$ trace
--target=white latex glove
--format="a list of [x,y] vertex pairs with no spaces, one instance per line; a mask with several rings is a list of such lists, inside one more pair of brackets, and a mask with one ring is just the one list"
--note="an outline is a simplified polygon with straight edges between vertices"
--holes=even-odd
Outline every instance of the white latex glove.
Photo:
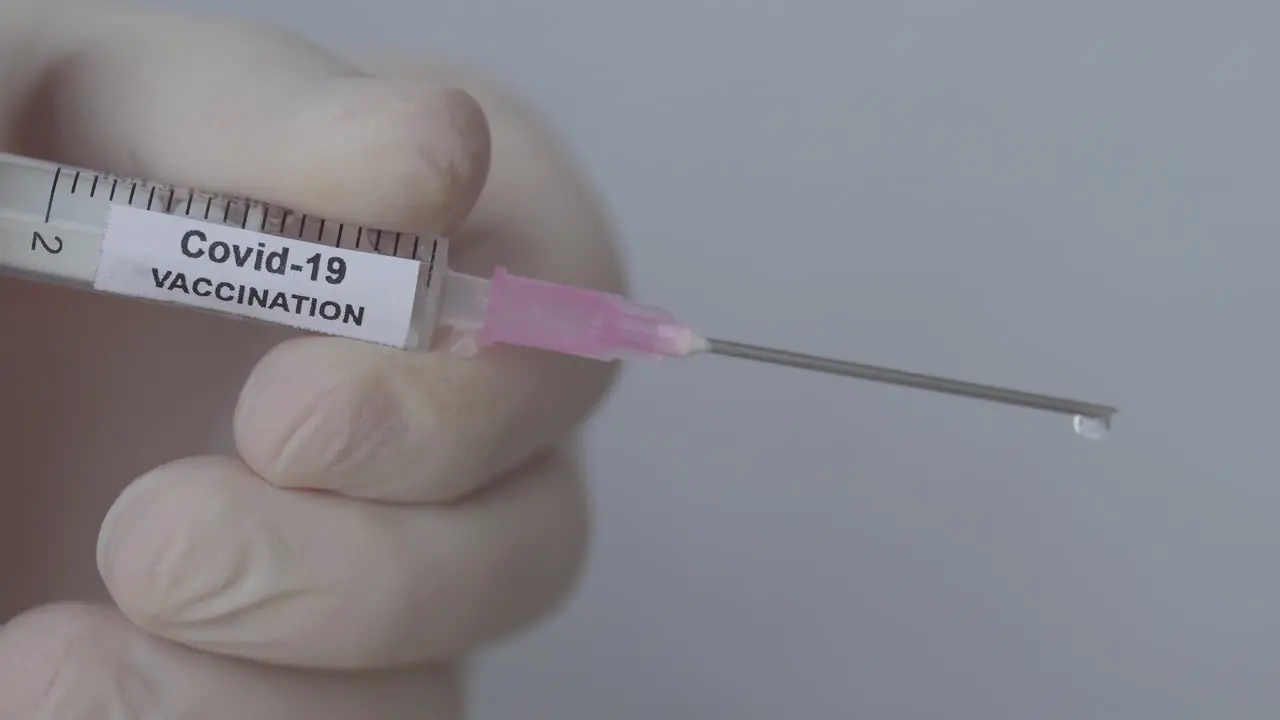
[[[464,359],[441,353],[408,353],[108,297],[7,280],[0,286],[0,618],[12,618],[0,631],[0,719],[431,720],[464,716],[460,662],[476,647],[526,627],[553,610],[571,589],[585,553],[586,504],[571,437],[613,380],[612,366],[507,348]],[[285,33],[221,20],[137,9],[0,0],[0,149],[99,170],[257,197],[302,211],[405,232],[446,232],[453,240],[454,268],[483,273],[498,261],[526,275],[611,290],[623,284],[608,228],[584,183],[545,133],[509,98],[447,71],[434,69],[375,76]]]

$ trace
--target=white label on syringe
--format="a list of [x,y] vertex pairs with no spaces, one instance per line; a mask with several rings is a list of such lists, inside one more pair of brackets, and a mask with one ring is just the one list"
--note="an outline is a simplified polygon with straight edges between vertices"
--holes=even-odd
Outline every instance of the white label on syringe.
[[410,334],[421,264],[417,261],[278,237],[224,225],[113,204],[109,211],[94,288],[101,291],[237,315],[320,333],[403,347]]

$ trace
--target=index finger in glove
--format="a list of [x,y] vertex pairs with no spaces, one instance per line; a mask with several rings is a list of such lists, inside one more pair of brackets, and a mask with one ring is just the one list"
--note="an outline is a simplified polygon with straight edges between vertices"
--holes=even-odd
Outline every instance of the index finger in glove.
[[388,229],[432,233],[453,229],[472,209],[488,172],[489,132],[480,106],[463,90],[420,80],[396,82],[373,80],[359,69],[290,34],[262,26],[105,3],[23,3],[7,9],[0,37],[0,141],[7,150],[106,172],[248,196],[311,213],[335,215],[348,222],[389,224]]

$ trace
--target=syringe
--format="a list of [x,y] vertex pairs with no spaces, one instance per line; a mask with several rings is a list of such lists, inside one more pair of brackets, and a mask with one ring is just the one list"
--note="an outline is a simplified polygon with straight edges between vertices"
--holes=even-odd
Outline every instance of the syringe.
[[448,240],[376,229],[307,214],[260,201],[134,179],[0,153],[0,273],[413,350],[429,348],[441,329],[459,330],[471,352],[500,343],[606,361],[675,358],[717,354],[1071,415],[1077,432],[1093,439],[1105,434],[1117,409],[1110,406],[703,337],[662,309],[635,303],[621,296],[520,277],[498,266],[489,280],[448,269]]

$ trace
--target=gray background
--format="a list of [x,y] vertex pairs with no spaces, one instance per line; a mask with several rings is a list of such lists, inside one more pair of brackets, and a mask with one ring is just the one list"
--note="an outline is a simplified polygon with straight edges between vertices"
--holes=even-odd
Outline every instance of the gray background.
[[1280,710],[1275,432],[1277,267],[1280,3],[999,0],[719,2],[699,0],[174,0],[275,20],[333,46],[453,56],[495,71],[542,104],[600,184],[625,237],[638,292],[723,335],[1115,403],[1124,410],[1110,438],[1084,442],[1058,417],[717,359],[634,369],[592,431],[600,535],[581,593],[557,620],[486,658],[476,685],[480,718],[513,718],[872,718],[1271,718]]

